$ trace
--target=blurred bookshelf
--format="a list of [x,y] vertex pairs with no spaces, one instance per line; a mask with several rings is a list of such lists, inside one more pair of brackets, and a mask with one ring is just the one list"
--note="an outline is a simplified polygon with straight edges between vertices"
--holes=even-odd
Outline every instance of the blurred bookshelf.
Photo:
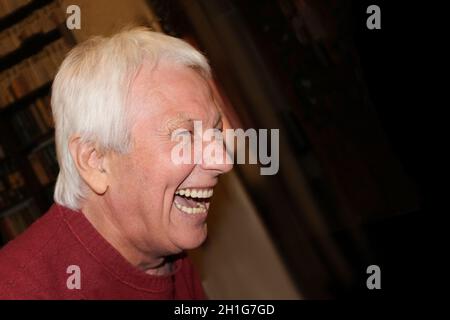
[[58,170],[54,140],[54,126],[50,103],[51,85],[58,68],[65,55],[76,42],[72,34],[65,26],[65,14],[56,0],[0,0],[0,246],[13,239],[22,232],[48,209],[52,202],[52,196]]

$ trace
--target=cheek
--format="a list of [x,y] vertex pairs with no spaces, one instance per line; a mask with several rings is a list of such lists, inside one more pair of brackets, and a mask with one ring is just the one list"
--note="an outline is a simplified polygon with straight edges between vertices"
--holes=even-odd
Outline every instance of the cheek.
[[138,195],[138,191],[140,183],[138,179],[140,178],[136,173],[137,169],[129,164],[125,164],[127,165],[123,165],[114,172],[114,179],[113,186],[111,192],[111,201],[123,209],[125,208],[132,209],[136,202]]
[[122,166],[119,184],[121,184],[124,192],[129,198],[139,202],[147,208],[156,209],[163,204],[173,200],[173,194],[183,181],[193,172],[195,165],[191,164],[175,164],[171,159],[171,154],[173,146],[172,142],[151,141],[144,139],[136,140],[135,148],[126,163]]
[[159,145],[159,149],[156,147],[150,151],[146,150],[140,156],[136,158],[136,174],[140,175],[146,180],[142,183],[149,184],[151,189],[158,188],[160,193],[166,191],[175,191],[178,187],[192,172],[195,166],[194,164],[177,164],[173,162],[171,158],[172,146],[171,144]]

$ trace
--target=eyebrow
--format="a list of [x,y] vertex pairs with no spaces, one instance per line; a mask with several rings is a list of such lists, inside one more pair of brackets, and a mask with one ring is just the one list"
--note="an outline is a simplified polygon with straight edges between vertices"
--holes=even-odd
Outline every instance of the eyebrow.
[[168,119],[166,122],[166,125],[172,127],[176,127],[184,123],[193,121],[194,120],[190,118],[185,116],[184,114],[178,114],[176,117]]
[[[177,116],[168,120],[166,123],[167,127],[172,130],[178,128],[182,125],[186,123],[192,123],[197,120],[200,120],[198,119],[194,119],[187,116],[183,113],[179,114],[177,114]],[[222,116],[221,112],[217,112],[213,123],[213,128],[215,128],[219,125],[222,120]]]

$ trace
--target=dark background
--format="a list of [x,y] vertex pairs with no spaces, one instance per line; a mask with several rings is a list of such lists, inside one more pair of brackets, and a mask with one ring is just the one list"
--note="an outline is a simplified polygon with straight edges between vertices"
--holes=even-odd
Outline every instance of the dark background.
[[[288,101],[301,109],[276,110],[285,131],[289,133],[289,149],[299,160],[308,157],[322,168],[323,176],[315,178],[305,159],[303,164],[313,191],[322,207],[334,243],[346,261],[353,280],[345,282],[331,261],[334,252],[318,249],[320,241],[311,240],[311,245],[325,271],[316,277],[324,279],[322,288],[320,282],[308,281],[309,274],[314,274],[313,258],[307,255],[308,248],[294,245],[314,238],[313,227],[295,228],[287,223],[283,225],[277,212],[269,209],[271,202],[260,194],[269,194],[280,203],[287,202],[286,211],[294,201],[274,192],[277,187],[288,188],[284,178],[267,177],[267,189],[262,186],[253,193],[254,185],[247,183],[247,187],[281,251],[293,277],[307,297],[415,297],[429,294],[435,279],[443,270],[432,255],[437,243],[431,237],[440,222],[435,216],[438,185],[435,179],[441,175],[435,148],[437,117],[426,87],[434,81],[424,75],[431,67],[431,59],[425,54],[430,52],[433,34],[428,20],[437,10],[403,1],[313,1],[316,11],[322,11],[321,22],[328,29],[327,40],[312,41],[299,45],[289,24],[290,14],[290,1],[250,1],[199,1],[200,10],[208,19],[208,23],[189,12],[195,11],[181,1],[150,1],[160,16],[166,32],[179,36],[188,34],[198,40],[198,44],[208,55],[217,74],[244,125],[248,127],[277,127],[274,123],[257,118],[258,108],[251,109],[251,100],[239,92],[239,85],[227,81],[234,67],[239,68],[226,53],[214,53],[213,39],[201,31],[208,27],[219,37],[227,33],[217,20],[229,21],[238,31],[248,30],[255,47],[268,67],[275,82],[282,83],[281,91]],[[367,290],[365,282],[367,278],[366,267],[374,263],[382,269],[382,291]],[[367,30],[366,25],[366,8],[373,3],[381,8],[381,30]],[[310,90],[298,85],[306,74],[318,89]],[[367,184],[359,184],[359,175],[366,173],[369,169]],[[309,220],[298,210],[300,225],[307,225]],[[320,101],[313,107],[308,102],[309,93]],[[348,175],[342,173],[354,166],[361,170]],[[345,151],[339,159],[332,158],[341,150],[333,146],[341,146]],[[305,239],[285,234],[306,233]],[[252,176],[240,170],[244,182]],[[364,189],[370,190],[371,182],[379,188],[365,193]],[[325,111],[314,118],[319,105]],[[310,39],[316,36],[312,30],[306,38]],[[354,73],[354,69],[362,76],[360,80]],[[378,192],[379,200],[370,196]],[[398,159],[399,167],[393,165]],[[407,178],[400,175],[402,170]],[[406,191],[410,187],[416,191]]]
[[[354,1],[353,7],[355,27],[355,40],[370,95],[384,130],[394,151],[399,158],[408,175],[412,177],[421,192],[421,209],[366,227],[385,268],[385,292],[395,297],[423,297],[433,292],[433,287],[439,284],[434,282],[443,271],[434,253],[437,248],[437,242],[431,238],[438,226],[437,207],[437,190],[440,186],[435,178],[442,174],[434,144],[438,142],[439,136],[434,134],[437,115],[433,114],[435,107],[430,99],[425,99],[428,94],[428,87],[433,83],[426,82],[428,70],[432,69],[429,54],[432,49],[424,44],[433,41],[430,26],[432,17],[438,20],[436,9],[426,6],[399,1]],[[378,4],[382,9],[382,30],[369,30],[362,27],[366,16],[365,9],[370,4]]]

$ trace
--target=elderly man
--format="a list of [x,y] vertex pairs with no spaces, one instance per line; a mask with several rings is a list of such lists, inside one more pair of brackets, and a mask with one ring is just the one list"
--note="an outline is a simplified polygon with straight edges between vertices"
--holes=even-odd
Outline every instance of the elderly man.
[[173,135],[188,136],[193,135],[193,121],[201,121],[204,128],[222,130],[222,121],[216,97],[209,85],[210,70],[206,59],[188,44],[175,38],[139,28],[122,32],[109,38],[95,37],[75,47],[64,60],[54,81],[52,92],[52,107],[55,124],[56,146],[60,171],[56,184],[54,196],[55,203],[48,212],[19,237],[0,250],[0,298],[53,299],[204,299],[205,295],[196,271],[184,252],[202,244],[208,234],[206,221],[210,198],[220,175],[230,170],[232,165],[218,161],[208,161],[207,157],[198,163],[175,163],[170,156],[175,143]]

